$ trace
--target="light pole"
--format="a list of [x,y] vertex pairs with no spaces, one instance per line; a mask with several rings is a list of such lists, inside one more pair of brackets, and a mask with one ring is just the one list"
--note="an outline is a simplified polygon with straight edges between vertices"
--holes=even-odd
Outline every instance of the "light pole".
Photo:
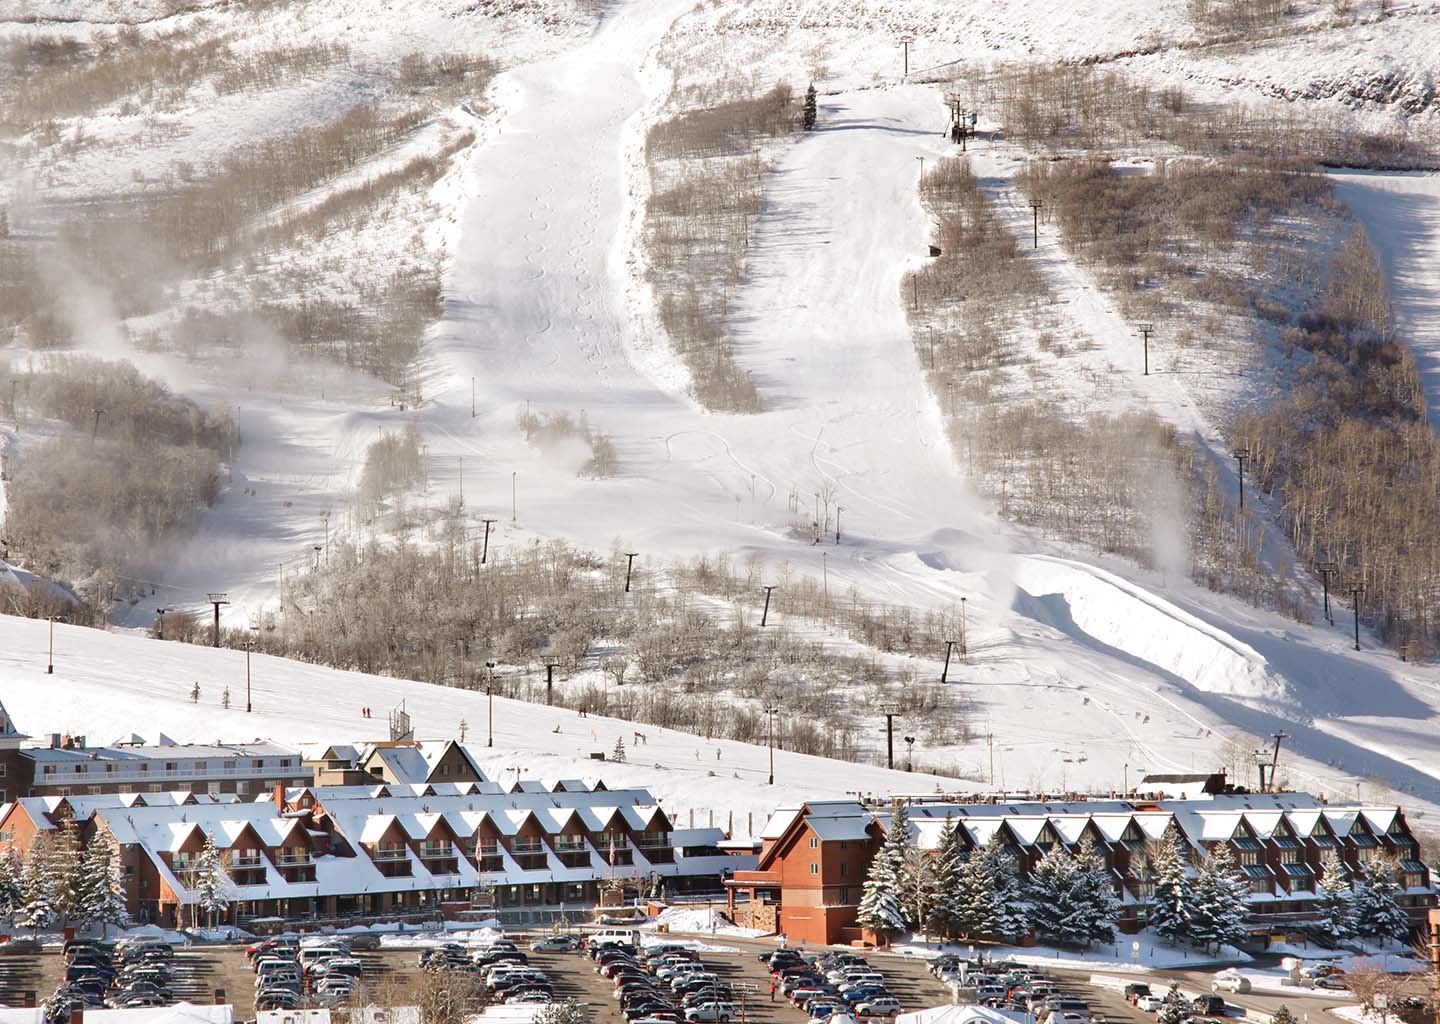
[[1366,588],[1362,582],[1347,588],[1352,597],[1354,617],[1354,650],[1361,651],[1359,631],[1359,616],[1360,598],[1364,593]]
[[925,158],[923,155],[916,157],[920,165],[920,182],[922,187],[925,174]]
[[913,748],[915,741],[915,736],[906,736],[902,737],[907,745],[907,772],[913,772]]
[[487,747],[493,747],[493,708],[494,670],[497,664],[493,661],[487,661],[486,666],[488,671],[487,696]]
[[943,684],[947,683],[948,671],[950,664],[952,652],[955,645],[956,641],[952,640],[945,640],[946,649],[944,665],[940,681]]
[[838,547],[841,541],[841,537],[840,518],[841,514],[844,510],[844,506],[836,505],[835,537],[835,543]]
[[893,748],[893,719],[900,712],[897,706],[889,705],[884,708],[884,713],[886,720],[887,758],[887,768],[894,769]]
[[[255,641],[255,635],[247,639],[246,652],[246,713],[252,713],[251,674],[251,655]],[[251,625],[252,632],[258,635],[259,625]]]
[[1244,482],[1245,462],[1252,457],[1248,449],[1242,448],[1237,448],[1232,451],[1232,455],[1236,459],[1238,466],[1239,494],[1239,510],[1243,512],[1244,504]]
[[1149,337],[1153,334],[1155,329],[1153,324],[1147,323],[1142,323],[1137,325],[1137,332],[1142,336],[1144,365],[1143,366],[1143,375],[1148,376],[1148,343]]
[[157,639],[163,640],[163,622],[164,616],[174,609],[170,606],[156,607],[157,618],[156,622],[157,632]]
[[903,59],[904,73],[903,77],[908,78],[909,71],[908,66],[909,47],[914,40],[913,36],[905,35],[899,38],[903,48]]
[[774,739],[776,720],[780,710],[778,706],[772,706],[764,709],[767,719],[767,741],[769,748],[769,772],[766,784],[774,784]]
[[1327,622],[1334,624],[1328,600],[1328,592],[1331,576],[1339,573],[1339,565],[1332,561],[1317,563],[1316,570],[1322,577],[1322,582],[1324,606],[1324,612]]
[[48,616],[49,628],[49,646],[47,662],[47,674],[53,674],[54,670],[53,658],[54,642],[53,644],[55,616]]
[[1032,240],[1032,248],[1038,249],[1038,214],[1043,205],[1043,200],[1037,199],[1032,199],[1028,202],[1032,210],[1033,217]]

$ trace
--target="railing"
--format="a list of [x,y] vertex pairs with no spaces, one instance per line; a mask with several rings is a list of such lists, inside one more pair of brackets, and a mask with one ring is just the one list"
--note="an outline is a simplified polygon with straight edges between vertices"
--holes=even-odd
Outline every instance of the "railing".
[[420,851],[421,859],[453,859],[455,855],[454,847],[451,843],[427,844],[421,844]]
[[222,769],[178,769],[174,770],[129,768],[110,771],[93,771],[77,772],[72,769],[52,772],[43,772],[35,779],[38,786],[72,782],[98,783],[105,782],[142,780],[159,781],[169,779],[192,779],[223,778],[242,774],[256,776],[293,778],[311,774],[309,770],[268,768],[260,769],[227,766]]
[[[281,853],[277,859],[277,864],[280,868],[309,866],[313,861],[308,850],[290,854]],[[399,851],[402,858],[404,851]]]
[[405,861],[407,858],[407,850],[404,846],[396,848],[382,847],[373,851],[371,855],[372,860],[379,862],[386,862]]
[[542,854],[544,851],[544,844],[538,840],[517,840],[512,844],[511,853],[516,856]]
[[672,842],[669,834],[658,837],[653,837],[642,835],[636,843],[636,847],[642,850],[669,849],[672,848]]

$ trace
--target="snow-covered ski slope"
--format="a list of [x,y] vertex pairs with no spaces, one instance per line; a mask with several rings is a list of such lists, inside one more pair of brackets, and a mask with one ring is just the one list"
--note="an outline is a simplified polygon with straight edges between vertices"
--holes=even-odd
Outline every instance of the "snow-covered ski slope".
[[[1181,579],[1051,548],[996,520],[966,484],[943,438],[940,411],[925,387],[904,320],[901,274],[923,257],[931,228],[916,196],[917,159],[948,152],[936,134],[945,114],[935,89],[895,83],[895,29],[948,12],[968,25],[987,10],[994,57],[1022,57],[1043,38],[1072,40],[1048,57],[1126,50],[1150,32],[1181,24],[1183,2],[953,5],[876,0],[798,4],[753,0],[696,11],[690,0],[614,0],[588,40],[505,73],[491,89],[497,112],[451,187],[462,211],[446,287],[447,309],[423,356],[427,405],[420,420],[432,455],[432,490],[463,492],[470,513],[499,516],[499,546],[558,536],[603,550],[618,541],[648,562],[720,550],[763,556],[777,578],[787,567],[872,598],[922,608],[968,603],[975,656],[950,671],[959,695],[974,701],[977,735],[954,755],[978,777],[990,777],[986,734],[995,735],[994,783],[1014,787],[1118,786],[1126,771],[1210,769],[1230,733],[1288,731],[1287,767],[1293,784],[1334,792],[1373,778],[1407,792],[1425,808],[1440,804],[1440,760],[1434,752],[1440,676],[1378,652],[1352,653],[1344,628],[1311,629],[1198,589]],[[671,82],[656,53],[671,30],[701,40],[729,15],[749,20],[757,79],[802,74],[812,56],[830,67],[820,130],[784,150],[772,178],[744,283],[734,299],[740,361],[758,377],[767,411],[746,418],[696,409],[664,340],[645,331],[650,312],[634,274],[636,214],[643,197],[639,144]],[[245,534],[205,536],[170,580],[176,604],[228,588],[237,625],[274,590],[277,562],[321,541],[320,510],[339,496],[334,461],[354,462],[379,427],[410,422],[408,413],[328,399],[275,398],[266,419],[243,419],[257,472],[289,452],[316,474],[305,501],[292,501],[290,479],[265,507],[263,546],[247,548]],[[609,480],[578,479],[575,453],[538,453],[518,432],[514,413],[528,403],[534,410],[580,412],[617,442],[621,472]],[[155,677],[181,700],[190,680],[154,643],[109,661],[119,705],[39,703],[45,725],[101,733],[152,692],[130,678],[162,653]],[[290,701],[276,734],[313,737],[309,715],[352,715],[350,682],[317,669],[297,668],[286,680]],[[814,491],[830,488],[842,507],[842,543],[813,546],[805,528]],[[1073,268],[1058,268],[1087,331],[1105,334],[1104,304]],[[1141,399],[1189,431],[1207,428],[1183,396],[1142,394]],[[914,64],[955,59],[954,39],[926,37],[915,49]],[[377,707],[401,692],[441,700],[412,686],[366,700]],[[764,20],[783,8],[771,40]],[[482,716],[465,708],[474,736]],[[470,416],[473,379],[480,415]]]
[[[492,779],[601,777],[609,785],[647,786],[678,822],[693,809],[698,824],[726,825],[732,812],[737,833],[745,834],[751,813],[757,830],[777,803],[858,793],[965,791],[974,788],[954,780],[848,764],[777,749],[774,754],[775,784],[768,784],[769,748],[720,740],[502,698],[493,699],[493,747],[488,746],[488,701],[485,694],[348,672],[255,654],[250,665],[253,713],[245,713],[245,652],[157,641],[59,624],[55,628],[55,674],[47,674],[47,622],[0,615],[0,701],[23,732],[73,731],[98,745],[137,733],[153,743],[161,732],[179,742],[236,741],[260,736],[298,745],[387,740],[384,712],[404,702],[419,739],[458,739],[464,722],[465,741]],[[592,760],[592,752],[611,756],[619,739],[627,750],[625,763]],[[192,704],[189,693],[199,684],[200,700]],[[361,718],[364,706],[373,709],[373,719]],[[228,687],[231,707],[221,706]]]

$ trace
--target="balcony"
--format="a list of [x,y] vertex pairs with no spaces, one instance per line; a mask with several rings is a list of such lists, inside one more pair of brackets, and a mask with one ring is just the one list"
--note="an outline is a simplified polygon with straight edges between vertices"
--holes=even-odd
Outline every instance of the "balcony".
[[[287,849],[281,851],[277,857],[276,862],[278,867],[285,868],[310,866],[312,859],[309,849],[292,850]],[[400,853],[403,860],[403,848]]]
[[434,874],[454,874],[458,872],[458,856],[455,848],[450,842],[427,842],[420,845],[420,857],[426,869]]
[[482,873],[503,872],[505,867],[503,858],[499,853],[493,854],[482,854],[477,860],[477,870]]
[[389,877],[408,876],[413,872],[409,859],[407,847],[403,844],[382,844],[371,851],[371,858],[383,876]]
[[589,850],[582,846],[577,848],[573,847],[557,849],[557,857],[564,866],[572,868],[583,868],[591,866],[591,856]]

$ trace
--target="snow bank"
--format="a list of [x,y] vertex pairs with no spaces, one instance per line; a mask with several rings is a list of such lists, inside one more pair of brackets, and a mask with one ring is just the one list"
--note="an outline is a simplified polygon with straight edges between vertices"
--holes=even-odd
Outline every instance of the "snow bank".
[[650,923],[642,926],[642,930],[651,931],[659,930],[662,926],[670,932],[710,934],[744,938],[751,938],[769,934],[763,930],[739,927],[735,925],[722,913],[710,907],[694,908],[676,906],[667,908]]
[[1099,568],[1048,556],[1020,558],[1015,567],[1017,593],[1014,610],[1043,622],[1085,644],[1102,646],[1151,666],[1202,691],[1247,699],[1276,700],[1288,697],[1287,687],[1271,670],[1265,658],[1254,649],[1184,611],[1164,599]]
[[[1148,930],[1134,936],[1121,936],[1118,942],[1098,945],[1083,951],[1040,945],[1027,947],[1001,946],[985,946],[984,955],[990,959],[1006,959],[1033,966],[1083,970],[1094,969],[1130,974],[1162,969],[1199,968],[1250,962],[1252,958],[1234,947],[1225,946],[1213,956],[1191,949],[1180,948],[1160,941]],[[960,944],[931,944],[912,941],[892,945],[892,950],[900,955],[931,958],[947,953],[966,954],[971,947]]]

